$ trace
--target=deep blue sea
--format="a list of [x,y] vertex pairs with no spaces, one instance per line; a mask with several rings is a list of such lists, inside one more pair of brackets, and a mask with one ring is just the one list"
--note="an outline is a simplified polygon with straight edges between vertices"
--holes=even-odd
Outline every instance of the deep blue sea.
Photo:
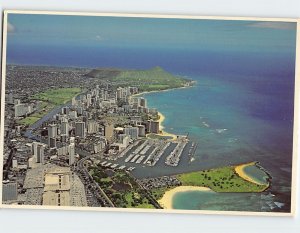
[[[295,75],[294,66],[295,56],[294,52],[279,53],[272,51],[233,51],[175,50],[159,49],[155,50],[138,48],[132,49],[128,48],[74,47],[65,45],[64,47],[48,47],[31,45],[36,47],[8,46],[8,63],[19,64],[91,67],[113,67],[139,69],[146,69],[159,66],[176,75],[180,75],[198,81],[194,87],[163,92],[146,94],[148,105],[156,108],[166,116],[164,123],[166,131],[180,134],[189,133],[191,139],[199,143],[193,164],[201,169],[252,161],[258,161],[273,176],[271,191],[261,194],[235,194],[233,202],[232,196],[219,194],[212,197],[198,193],[175,195],[174,208],[211,209],[264,211],[289,211],[290,199],[291,165],[292,161],[294,79]],[[186,204],[186,200],[190,199],[191,194],[195,203]],[[275,203],[283,203],[280,208]],[[211,203],[208,208],[206,201]]]

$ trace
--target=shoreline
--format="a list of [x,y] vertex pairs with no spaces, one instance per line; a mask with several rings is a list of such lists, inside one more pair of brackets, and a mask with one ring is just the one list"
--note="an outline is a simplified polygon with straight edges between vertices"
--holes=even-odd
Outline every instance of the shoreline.
[[[164,127],[163,124],[162,124],[166,117],[159,111],[158,110],[159,121],[158,119],[159,125],[159,129],[161,133],[155,135],[170,137],[172,141],[177,139],[177,135],[164,131]],[[179,89],[190,88],[195,86],[193,85],[187,85],[189,86],[185,86],[173,88],[162,90],[150,91],[146,91],[132,95],[130,96],[133,97],[137,97],[146,94],[153,93],[164,92]],[[193,81],[192,83],[194,83]]]
[[[131,97],[136,97],[141,95],[153,93],[164,92],[170,91],[178,89],[182,89],[194,87],[196,85],[187,85],[189,86],[185,86],[172,88],[162,90],[146,91],[141,92],[136,94],[131,95]],[[193,82],[193,81],[190,83],[195,83],[196,81]]]
[[249,163],[238,165],[234,168],[236,169],[234,169],[238,176],[239,176],[245,180],[247,181],[258,185],[269,186],[269,182],[268,184],[262,183],[254,179],[245,172],[244,169],[249,166],[256,166],[256,162],[251,162]]
[[165,192],[162,198],[158,200],[158,202],[163,208],[164,209],[174,209],[173,206],[173,199],[176,194],[182,192],[194,191],[209,192],[213,192],[210,188],[199,186],[179,186]]
[[165,116],[160,112],[158,112],[159,118],[158,123],[159,121],[159,130],[162,132],[157,135],[165,136],[169,137],[173,138],[171,139],[173,140],[177,139],[177,135],[164,131],[164,126],[162,124],[165,119]]

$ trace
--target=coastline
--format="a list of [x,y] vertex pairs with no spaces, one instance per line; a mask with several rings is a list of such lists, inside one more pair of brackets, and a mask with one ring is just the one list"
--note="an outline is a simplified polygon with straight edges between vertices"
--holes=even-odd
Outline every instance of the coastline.
[[[159,125],[159,127],[160,133],[156,135],[169,137],[172,139],[170,140],[174,140],[177,139],[177,135],[167,132],[163,130],[164,128],[163,124],[162,124],[166,117],[160,112],[158,110],[159,121],[158,119]],[[130,96],[133,97],[137,97],[146,94],[153,93],[164,92],[179,89],[190,88],[195,86],[193,85],[187,85],[189,86],[185,86],[173,88],[162,90],[150,91],[146,91],[132,95]],[[196,82],[190,82],[194,84]]]
[[181,192],[196,191],[209,192],[213,192],[210,188],[199,186],[178,186],[164,193],[163,197],[157,202],[165,209],[173,209],[173,199],[176,194]]
[[[249,166],[255,166],[256,164],[256,162],[251,162],[249,163],[243,164],[236,166],[234,170],[235,170],[235,171],[238,175],[239,176],[245,180],[246,180],[252,183],[259,185],[264,185],[264,186],[267,184],[263,183],[262,183],[254,179],[245,172],[244,169]],[[269,184],[268,185],[269,187]]]
[[165,136],[173,138],[171,139],[173,140],[177,139],[177,135],[170,133],[167,132],[163,130],[164,128],[164,126],[162,124],[165,119],[165,116],[160,112],[158,112],[159,118],[158,123],[159,121],[159,128],[161,132],[161,133],[157,135]]
[[168,89],[161,90],[149,91],[145,91],[135,94],[131,95],[131,97],[135,97],[146,94],[155,93],[161,92],[165,92],[178,89],[190,88],[195,86],[194,83],[195,83],[197,82],[195,81],[190,83],[193,83],[192,85],[185,86],[172,88]]

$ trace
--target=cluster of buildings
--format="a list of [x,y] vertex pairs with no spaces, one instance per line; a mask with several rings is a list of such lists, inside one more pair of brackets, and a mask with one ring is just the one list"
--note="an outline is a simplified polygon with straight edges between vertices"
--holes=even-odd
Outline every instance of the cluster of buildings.
[[[27,166],[30,168],[38,164],[45,164],[48,160],[61,164],[73,165],[78,157],[75,151],[76,147],[87,151],[96,154],[105,149],[108,154],[116,154],[126,149],[132,141],[145,136],[150,133],[159,134],[159,128],[158,113],[156,109],[148,108],[146,99],[142,97],[133,95],[138,94],[138,87],[119,87],[114,90],[107,88],[100,88],[98,84],[85,93],[73,98],[69,104],[61,108],[60,112],[54,115],[39,128],[36,131],[40,140],[30,143],[26,143],[30,153]],[[8,97],[8,102],[14,103],[14,113],[15,119],[29,115],[39,109],[39,103],[21,103],[19,99],[14,99],[10,93]],[[109,121],[110,117],[113,118],[122,117],[126,121]],[[16,158],[13,162],[13,167],[16,168],[18,162]],[[20,128],[16,127],[14,129],[20,131]]]
[[[31,96],[45,89],[40,81],[37,77],[38,88],[31,89],[17,84],[18,89],[25,89],[24,93],[13,96],[12,92],[7,93],[6,102],[9,106],[5,109],[6,121],[5,126],[6,138],[4,163],[6,167],[3,186],[3,202],[12,203],[39,205],[87,205],[82,180],[71,171],[78,171],[78,160],[86,155],[97,154],[111,158],[133,147],[138,139],[143,139],[148,134],[160,134],[160,128],[158,111],[154,108],[148,108],[146,98],[137,95],[139,91],[137,87],[112,87],[95,85],[79,86],[85,91],[56,111],[49,112],[45,120],[35,126],[30,126],[28,129],[16,121],[41,110],[40,102],[29,98]],[[140,153],[142,158],[160,156],[153,153],[148,155],[155,145],[150,145]],[[70,71],[59,73],[49,70],[48,75],[52,77],[53,72],[63,77]],[[14,67],[10,68],[8,74],[14,73]],[[88,81],[79,79],[81,84]],[[46,77],[48,73],[39,73]],[[16,82],[13,78],[8,85],[12,85],[11,81]],[[53,88],[57,88],[57,84],[53,84]]]
[[[40,133],[47,143],[47,147],[51,150],[50,157],[53,160],[63,156],[68,159],[69,166],[75,163],[75,146],[94,154],[98,153],[104,149],[109,154],[115,154],[127,148],[132,141],[145,136],[149,133],[159,134],[159,122],[149,118],[158,118],[158,113],[156,109],[151,109],[147,108],[146,100],[142,97],[134,96],[138,91],[138,87],[118,87],[115,91],[101,88],[97,85],[95,88],[91,89],[85,93],[73,98],[70,105],[63,107],[60,113],[56,114],[49,123],[40,130]],[[126,120],[119,121],[120,117]],[[111,121],[109,119],[117,119]]]
[[[14,117],[16,118],[23,117],[29,115],[35,111],[36,111],[37,107],[38,107],[36,103],[20,103],[22,102],[18,99],[16,99],[11,101],[14,105]],[[10,92],[9,96],[12,95]]]
[[2,188],[3,195],[2,200],[4,204],[14,204],[37,205],[60,206],[87,206],[87,202],[84,185],[83,184],[77,175],[72,172],[69,167],[62,167],[51,164],[46,164],[44,165],[37,166],[28,170],[24,181],[22,185],[22,193],[19,192],[20,188],[18,182],[8,181],[4,181]]
[[[5,177],[11,181],[6,183],[3,192],[5,201],[16,201],[18,192],[24,185],[28,173],[28,169],[36,169],[50,163],[66,167],[73,166],[79,157],[75,150],[83,150],[93,154],[97,154],[101,151],[105,150],[107,155],[117,154],[127,148],[131,142],[141,137],[145,137],[147,133],[159,133],[159,121],[149,120],[147,116],[157,117],[157,110],[147,108],[146,98],[133,96],[138,93],[138,87],[119,87],[113,91],[106,88],[101,88],[97,85],[85,93],[73,98],[70,103],[65,106],[57,113],[52,116],[37,128],[30,132],[31,136],[35,136],[34,140],[21,136],[21,125],[15,125],[10,133],[16,136],[11,141],[12,146],[17,149],[11,157],[11,163],[5,160],[4,162],[11,165],[9,175]],[[15,119],[21,119],[39,110],[39,102],[31,102],[21,103],[20,99],[15,98],[10,92],[7,96],[7,102],[11,107],[11,122]],[[44,199],[49,201],[45,204],[57,203],[49,193],[44,194]],[[27,193],[33,192],[42,193],[40,185],[39,189],[29,189]],[[126,119],[124,122],[120,122],[117,117]],[[109,117],[118,119],[110,122]],[[61,197],[65,196],[65,200],[68,200],[64,193]],[[39,203],[39,200],[31,203]],[[11,125],[7,125],[7,130]],[[10,156],[4,158],[8,160]]]

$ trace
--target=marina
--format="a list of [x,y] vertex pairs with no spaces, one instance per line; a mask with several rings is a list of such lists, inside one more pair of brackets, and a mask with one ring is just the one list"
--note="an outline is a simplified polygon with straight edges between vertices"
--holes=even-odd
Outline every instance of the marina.
[[[117,159],[113,158],[103,158],[100,163],[101,166],[130,171],[132,175],[139,179],[141,178],[158,177],[165,175],[170,175],[184,172],[197,170],[197,167],[190,162],[190,158],[193,157],[197,147],[196,143],[187,140],[171,141],[148,139],[144,140],[138,139],[132,143],[129,147],[117,155]],[[115,166],[114,164],[119,164]]]

